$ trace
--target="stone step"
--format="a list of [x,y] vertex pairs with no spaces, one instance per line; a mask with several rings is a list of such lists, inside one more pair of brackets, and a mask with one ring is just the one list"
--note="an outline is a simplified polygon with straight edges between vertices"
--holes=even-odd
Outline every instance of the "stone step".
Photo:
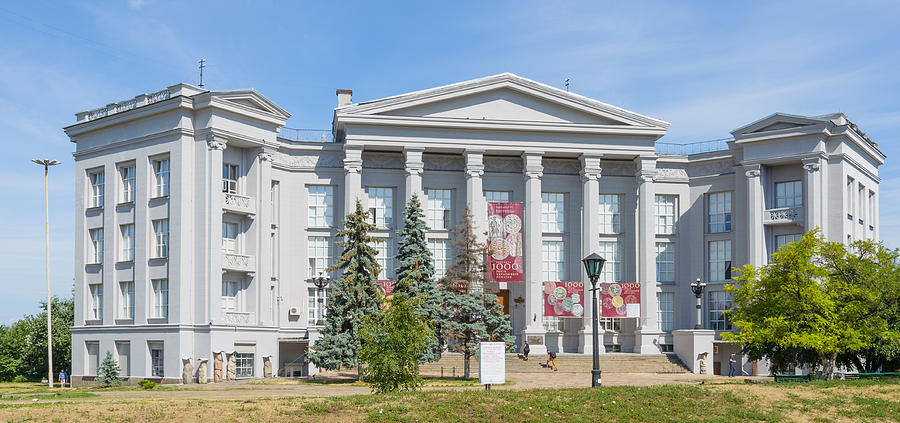
[[[600,356],[600,369],[607,373],[690,373],[675,354],[667,354],[652,356],[644,356],[636,354],[605,354]],[[454,353],[445,353],[438,362],[424,364],[420,366],[420,373],[427,375],[439,375],[450,376],[462,374],[464,366],[463,355]],[[546,360],[546,356],[533,356],[527,361],[522,360],[517,354],[507,354],[506,363],[506,372],[511,373],[527,373],[547,371],[542,365]],[[569,355],[560,354],[555,361],[561,372],[589,372],[593,367],[592,357],[588,355],[575,354]],[[477,375],[478,367],[477,357],[472,357],[470,363],[471,373]]]

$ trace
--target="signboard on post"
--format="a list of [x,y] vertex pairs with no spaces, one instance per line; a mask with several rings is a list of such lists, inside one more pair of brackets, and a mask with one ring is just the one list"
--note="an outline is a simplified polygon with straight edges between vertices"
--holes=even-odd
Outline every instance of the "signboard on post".
[[551,317],[568,317],[581,318],[584,314],[584,282],[562,282],[546,281],[543,283],[544,303],[544,316]]
[[501,384],[505,384],[505,356],[506,344],[503,342],[480,342],[479,347],[479,382],[484,385]]
[[602,317],[617,318],[637,318],[641,317],[641,283],[603,283],[601,286],[601,307]]
[[494,282],[523,282],[524,265],[522,251],[523,234],[522,207],[521,203],[515,202],[488,202],[488,257],[489,281]]

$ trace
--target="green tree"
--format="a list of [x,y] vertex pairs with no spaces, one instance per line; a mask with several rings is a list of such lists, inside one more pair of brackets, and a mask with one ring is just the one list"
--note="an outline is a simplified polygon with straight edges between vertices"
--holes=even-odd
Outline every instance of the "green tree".
[[[403,228],[397,232],[400,237],[397,259],[399,263],[399,267],[396,272],[398,281],[394,291],[396,295],[401,293],[411,297],[421,298],[418,302],[419,312],[427,321],[434,321],[439,318],[442,306],[440,299],[440,289],[434,278],[433,258],[427,244],[426,232],[428,230],[418,196],[414,194],[404,210],[404,217]],[[439,326],[434,326],[435,335],[430,338],[433,342],[420,359],[429,362],[439,360],[443,346]]]
[[479,341],[504,341],[511,350],[514,339],[510,334],[511,328],[508,315],[504,313],[496,295],[485,293],[483,289],[485,270],[483,265],[484,245],[478,241],[473,226],[469,206],[464,209],[463,217],[453,231],[454,263],[450,266],[442,284],[441,297],[444,307],[438,323],[444,335],[455,339],[464,357],[463,378],[470,378],[470,359],[477,353]]
[[[40,380],[47,377],[47,327],[46,302],[41,302],[41,314],[28,315],[9,326],[0,326],[0,380],[7,381],[21,375],[31,380]],[[52,321],[53,368],[55,373],[62,369],[70,370],[71,366],[71,337],[70,328],[74,323],[74,302],[72,298],[62,299],[54,297],[52,301],[53,306]]]
[[97,373],[97,380],[103,387],[117,386],[121,384],[122,382],[120,378],[120,369],[118,363],[114,358],[111,352],[107,351],[105,356],[99,366]]
[[357,200],[355,212],[344,218],[344,229],[336,234],[344,239],[337,244],[344,248],[340,258],[329,270],[341,269],[343,276],[333,283],[333,289],[328,302],[325,326],[320,339],[316,341],[309,354],[310,361],[320,368],[330,370],[356,367],[359,375],[360,363],[358,356],[360,340],[358,336],[363,317],[377,313],[381,310],[383,300],[375,281],[380,269],[375,257],[376,249],[371,245],[380,241],[368,233],[376,228],[368,222],[369,214],[362,207],[361,203]]
[[364,380],[371,384],[373,391],[380,393],[415,389],[422,385],[422,378],[419,372],[419,359],[431,347],[434,334],[427,321],[419,312],[421,300],[401,292],[393,296],[387,309],[366,317],[360,331],[362,343],[359,351],[360,358],[366,365],[363,371]]
[[843,353],[865,351],[873,346],[873,334],[885,327],[876,325],[876,320],[867,315],[870,311],[866,303],[874,299],[871,289],[860,283],[864,266],[860,265],[857,272],[848,267],[849,254],[843,244],[825,242],[817,230],[812,230],[799,240],[783,247],[773,254],[770,264],[763,266],[745,266],[733,285],[726,287],[733,295],[735,306],[728,312],[738,332],[723,335],[723,339],[739,341],[752,359],[769,358],[776,370],[783,370],[794,365],[809,364],[811,368],[817,368],[823,378],[832,379],[838,358]]

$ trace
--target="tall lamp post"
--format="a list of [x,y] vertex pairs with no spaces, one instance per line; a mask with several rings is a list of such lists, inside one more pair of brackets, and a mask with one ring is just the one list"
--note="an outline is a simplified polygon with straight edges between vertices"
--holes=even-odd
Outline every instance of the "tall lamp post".
[[582,260],[587,274],[591,282],[592,300],[591,298],[593,331],[592,335],[593,355],[592,382],[592,387],[600,387],[602,383],[599,362],[599,338],[598,329],[599,323],[598,314],[597,291],[597,283],[606,260],[596,253],[592,253]]
[[[324,276],[322,272],[319,272],[319,276],[311,279],[313,283],[319,291],[323,290],[331,283],[332,279],[328,276]],[[319,325],[324,324],[321,318],[322,313],[318,313],[316,324]],[[319,302],[325,302],[320,296],[317,300]]]
[[692,292],[696,298],[696,323],[694,329],[702,329],[702,313],[701,309],[702,305],[702,301],[701,300],[703,291],[707,285],[704,281],[703,283],[699,277],[698,277],[695,282],[691,283],[690,287]]
[[60,164],[59,161],[47,159],[32,159],[34,163],[44,166],[45,176],[44,180],[45,184],[45,239],[45,267],[47,291],[47,320],[48,364],[48,385],[51,389],[54,386],[53,379],[52,346],[52,325],[51,321],[52,307],[49,268],[49,250],[50,246],[49,237],[49,217],[48,194],[48,179],[49,167]]

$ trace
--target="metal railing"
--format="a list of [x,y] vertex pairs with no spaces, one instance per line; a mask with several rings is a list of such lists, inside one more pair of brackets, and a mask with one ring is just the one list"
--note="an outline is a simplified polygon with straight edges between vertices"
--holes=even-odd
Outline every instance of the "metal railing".
[[334,142],[334,138],[331,129],[300,129],[296,128],[282,127],[277,137],[290,141],[297,142]]
[[730,138],[719,139],[683,144],[660,142],[655,143],[655,150],[656,154],[665,155],[687,155],[711,152],[728,150],[727,142],[732,140]]

